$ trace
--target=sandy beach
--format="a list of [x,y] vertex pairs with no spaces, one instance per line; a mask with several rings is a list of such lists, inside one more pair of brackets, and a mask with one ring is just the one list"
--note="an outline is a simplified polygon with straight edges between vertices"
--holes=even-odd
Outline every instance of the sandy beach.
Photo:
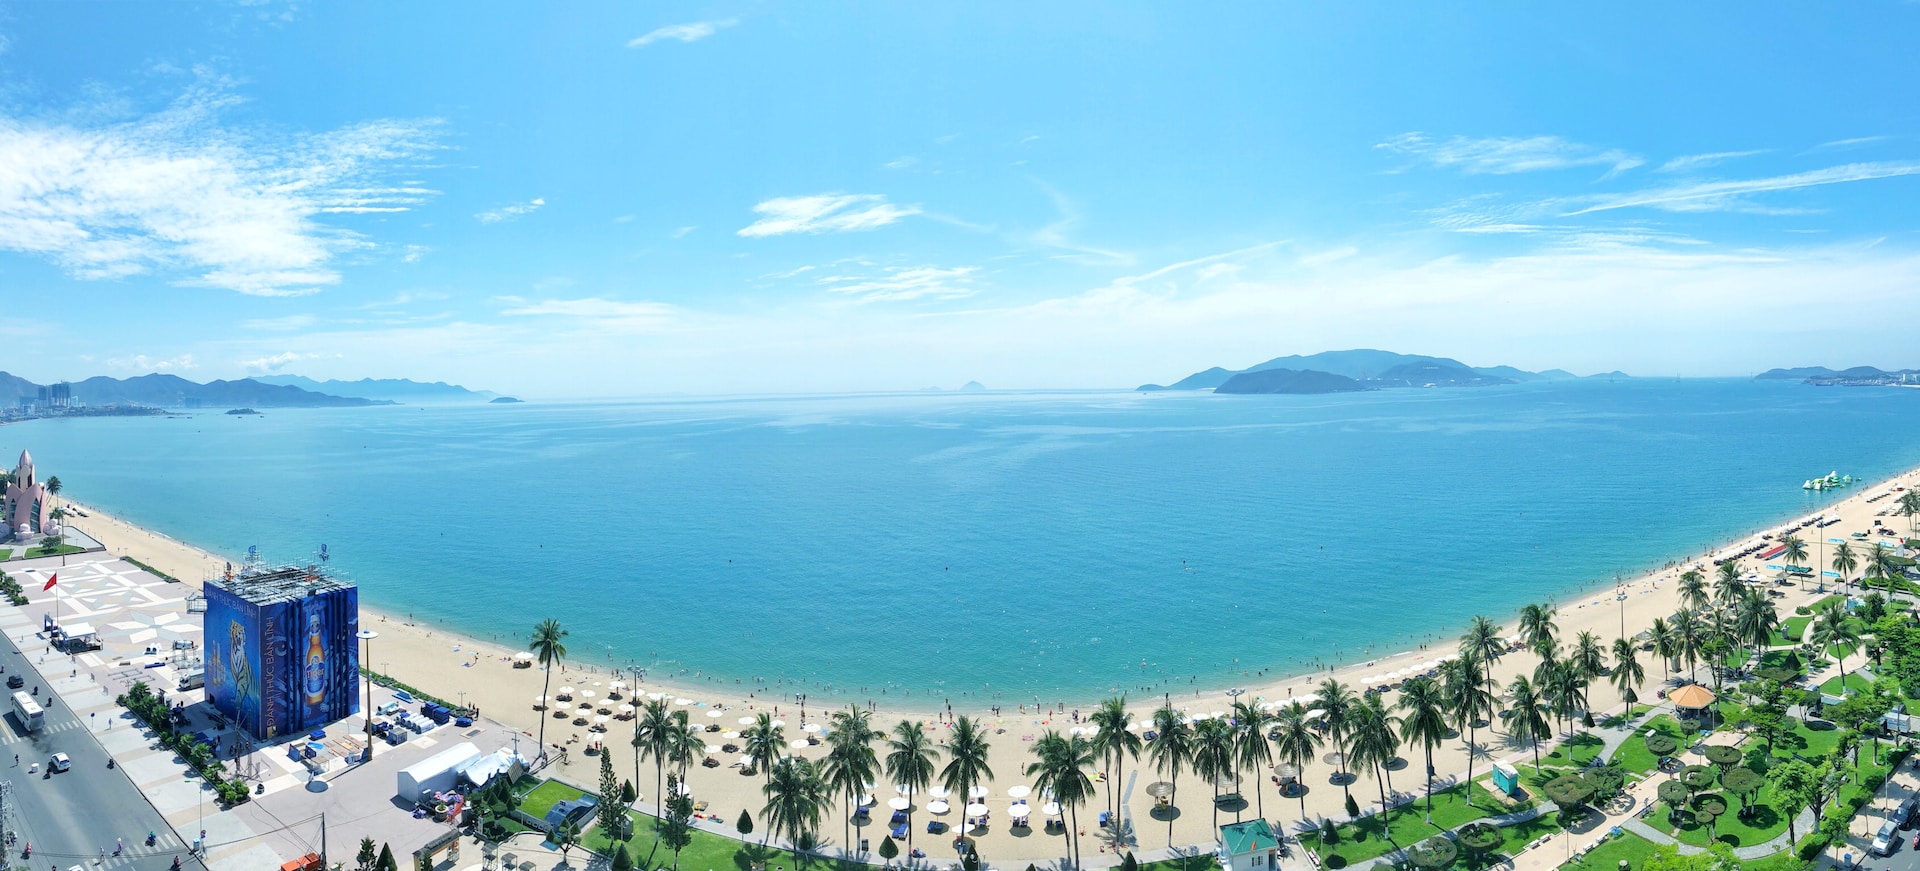
[[[495,645],[363,607],[362,626],[380,633],[366,665],[445,698],[479,707],[482,714],[536,736],[545,722],[547,743],[568,749],[572,762],[547,771],[588,789],[596,787],[598,761],[581,753],[590,730],[533,710],[546,676],[540,669],[513,669],[511,656],[521,648]],[[982,718],[990,726],[993,822],[980,838],[981,851],[996,858],[1058,856],[1065,840],[1038,830],[1018,835],[1006,827],[1007,789],[1031,782],[1022,775],[1033,739],[1050,729],[1067,731],[1089,710],[1069,705],[1039,712],[1030,707],[953,711]],[[1591,630],[1608,645],[1624,628],[1629,637],[1678,607],[1674,578],[1688,564],[1713,561],[1715,553],[1704,553],[1622,583],[1619,601],[1612,585],[1577,601],[1560,600],[1557,623],[1563,640]],[[82,501],[87,516],[72,523],[105,544],[113,554],[129,556],[194,585],[220,571],[229,559],[127,523]],[[750,695],[722,695],[715,686],[675,686],[648,675],[638,693],[661,692],[671,700],[685,699],[693,723],[737,730],[737,718],[768,709],[787,719],[787,739],[805,738],[804,725],[824,723],[819,705],[800,706],[776,689],[760,687]],[[1248,698],[1271,701],[1307,694],[1328,675],[1361,690],[1359,679],[1402,669],[1453,651],[1451,639],[1428,648],[1404,651],[1309,675],[1267,679],[1250,666],[1242,684]],[[1857,485],[1843,502],[1817,513],[1841,523],[1797,533],[1809,543],[1868,529],[1875,518],[1904,531],[1906,520],[1894,516],[1892,499],[1869,500],[1896,487],[1920,486],[1920,469],[1884,481]],[[742,808],[761,809],[760,778],[742,776],[725,753],[720,768],[694,767],[689,783],[713,814],[731,821]],[[1116,789],[1126,795],[1141,850],[1166,846],[1165,824],[1149,817],[1145,784],[1157,779],[1143,761],[1129,761]],[[1206,786],[1183,774],[1179,803],[1186,809],[1173,826],[1174,845],[1212,842]],[[632,676],[589,663],[567,663],[551,677],[554,692],[567,685],[606,697],[612,681],[632,681]],[[1315,763],[1306,773],[1308,814],[1341,814],[1342,791],[1328,783],[1333,768]],[[1173,705],[1194,714],[1230,709],[1226,686],[1213,686],[1171,696]],[[948,712],[882,707],[874,714],[874,725],[887,729],[902,718],[923,721],[943,743]],[[629,778],[636,772],[628,722],[614,720],[607,741],[617,772]],[[1517,758],[1529,752],[1497,731],[1480,730],[1483,749],[1475,771],[1485,772],[1488,759]],[[1442,779],[1465,773],[1468,759],[1461,740],[1441,746],[1433,761]],[[1297,802],[1283,799],[1263,775],[1261,800],[1276,801],[1272,817],[1292,824],[1300,814]],[[1816,596],[1813,587],[1777,587],[1787,596],[1774,600],[1783,619]],[[1493,671],[1502,685],[1535,665],[1530,654],[1502,658]],[[925,835],[925,813],[916,816],[916,844],[936,857],[947,856],[945,838]],[[1588,692],[1596,713],[1621,706],[1612,686],[1599,681]],[[1797,515],[1731,543],[1718,552],[1737,552],[1758,538],[1804,519]],[[1106,799],[1103,784],[1080,816],[1083,833],[1098,834],[1093,820]],[[837,802],[822,824],[823,838],[838,844],[844,808]],[[1136,719],[1147,719],[1163,696],[1129,697]],[[654,769],[647,761],[635,782],[646,803],[653,798]],[[1379,793],[1364,774],[1351,789],[1364,808]],[[1656,660],[1642,660],[1650,678],[1641,695],[1652,697],[1663,672]],[[1422,782],[1409,770],[1392,784],[1404,796],[1420,791]],[[885,831],[878,822],[863,829],[876,846]],[[1516,614],[1488,615],[1511,629]],[[1097,837],[1082,841],[1089,859],[1094,859]],[[879,786],[882,820],[891,789]],[[1555,600],[1559,589],[1543,588],[1540,601]],[[591,638],[572,638],[579,650],[590,649]],[[818,758],[822,748],[812,747],[797,752]],[[1757,560],[1745,560],[1747,569],[1763,569]],[[635,700],[632,690],[612,707]],[[528,627],[545,615],[528,613]],[[730,743],[717,733],[709,743]]]

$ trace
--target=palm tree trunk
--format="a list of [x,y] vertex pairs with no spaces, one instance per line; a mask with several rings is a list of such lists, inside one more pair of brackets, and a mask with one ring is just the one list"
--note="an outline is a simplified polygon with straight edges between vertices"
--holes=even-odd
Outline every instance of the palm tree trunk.
[[1391,771],[1386,762],[1382,762],[1380,767],[1384,774],[1385,778],[1385,787],[1388,792],[1392,792],[1391,779]]
[[[1178,778],[1177,767],[1171,779],[1172,789],[1171,794],[1169,798],[1170,802],[1169,810],[1177,806],[1177,784]],[[1172,814],[1168,814],[1167,825],[1168,838],[1167,841],[1169,850],[1171,848],[1173,818]]]
[[1426,779],[1426,788],[1428,799],[1428,816],[1431,817],[1433,806],[1433,777],[1432,752],[1433,746],[1425,743]]
[[1383,835],[1389,834],[1390,820],[1389,808],[1385,783],[1381,778],[1382,766],[1376,764],[1376,784],[1380,792],[1381,805],[1382,811],[1381,815]]
[[542,705],[543,709],[541,719],[538,739],[541,749],[538,757],[544,757],[546,753],[546,746],[544,742],[544,734],[545,724],[548,717],[545,709],[545,703],[550,701],[551,668],[546,668],[543,684]]
[[1474,762],[1474,740],[1476,731],[1472,726],[1470,720],[1470,727],[1469,740],[1466,747],[1469,759],[1466,783],[1466,799],[1469,806],[1473,805],[1473,797],[1471,791],[1471,784],[1473,780]]

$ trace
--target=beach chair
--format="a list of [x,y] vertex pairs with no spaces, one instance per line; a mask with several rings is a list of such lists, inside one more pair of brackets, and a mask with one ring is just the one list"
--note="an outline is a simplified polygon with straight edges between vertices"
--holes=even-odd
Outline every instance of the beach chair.
[[890,833],[892,838],[897,839],[904,839],[907,834],[907,827],[903,823],[892,828]]

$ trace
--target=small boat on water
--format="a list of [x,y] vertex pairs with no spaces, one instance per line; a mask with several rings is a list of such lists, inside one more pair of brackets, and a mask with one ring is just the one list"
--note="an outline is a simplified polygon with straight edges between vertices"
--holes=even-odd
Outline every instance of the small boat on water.
[[1830,472],[1828,476],[1806,480],[1803,484],[1803,490],[1820,491],[1827,489],[1834,489],[1852,485],[1860,480],[1851,475],[1841,475],[1837,472]]

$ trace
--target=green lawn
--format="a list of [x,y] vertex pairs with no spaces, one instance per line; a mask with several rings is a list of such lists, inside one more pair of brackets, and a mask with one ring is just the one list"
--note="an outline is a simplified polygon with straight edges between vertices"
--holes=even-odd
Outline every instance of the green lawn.
[[[1731,795],[1721,795],[1730,811],[1716,821],[1713,832],[1714,838],[1735,847],[1750,846],[1763,843],[1785,832],[1787,827],[1787,818],[1768,805],[1769,793],[1764,787],[1756,798],[1755,814],[1751,819],[1743,820],[1735,810],[1739,802]],[[1658,830],[1671,834],[1684,843],[1705,847],[1709,842],[1707,829],[1695,823],[1690,812],[1682,811],[1677,828],[1670,820],[1667,806],[1661,802],[1654,812],[1645,817],[1644,821]]]
[[558,781],[550,780],[541,784],[525,796],[521,801],[519,809],[523,812],[536,818],[544,818],[554,805],[562,801],[577,799],[584,795],[583,791]]
[[1628,739],[1619,747],[1611,761],[1626,771],[1643,775],[1656,767],[1658,760],[1645,746],[1644,736],[1655,731],[1670,735],[1680,742],[1682,751],[1687,745],[1687,736],[1683,733],[1678,724],[1670,715],[1663,714],[1650,719],[1635,736]]
[[1473,785],[1476,802],[1470,804],[1464,800],[1461,786],[1434,793],[1433,826],[1425,823],[1426,803],[1424,796],[1414,804],[1401,807],[1392,814],[1390,829],[1378,814],[1338,827],[1338,842],[1331,845],[1320,845],[1318,834],[1303,835],[1302,843],[1312,849],[1331,867],[1339,867],[1379,856],[1398,848],[1410,845],[1445,830],[1506,811],[1477,782]]
[[12,558],[13,550],[9,548],[0,548],[0,561],[4,561]]
[[1657,845],[1644,838],[1629,832],[1624,832],[1607,840],[1570,866],[1575,871],[1618,871],[1621,862],[1626,861],[1628,869],[1638,869],[1653,853]]
[[1552,812],[1541,817],[1502,828],[1503,842],[1498,851],[1510,857],[1515,856],[1529,844],[1540,837],[1560,831],[1561,827]]
[[1814,619],[1810,616],[1796,616],[1783,621],[1780,626],[1779,635],[1783,643],[1798,645],[1804,638],[1805,629]]
[[21,558],[33,558],[84,553],[86,548],[68,544],[61,544],[59,547],[50,551],[37,545],[21,552]]
[[1603,739],[1590,734],[1581,734],[1563,742],[1551,752],[1542,755],[1541,762],[1545,765],[1584,767],[1599,754],[1604,745]]
[[[691,834],[691,842],[679,856],[680,867],[685,871],[745,871],[759,865],[771,871],[782,871],[793,864],[793,853],[762,846],[757,839],[745,842],[695,829]],[[627,846],[638,868],[669,868],[675,860],[672,851],[658,844],[655,818],[636,811],[628,811],[634,822],[635,837]],[[582,835],[581,846],[603,855],[611,855],[611,841],[596,823]],[[816,856],[806,856],[806,868],[827,871],[842,867],[845,871],[872,870],[869,866]],[[820,833],[838,840],[839,830]],[[1211,864],[1211,856],[1193,857],[1186,861],[1205,860]],[[1187,868],[1198,871],[1209,866],[1198,863]],[[880,831],[880,838],[885,836],[884,830],[869,827],[868,831]],[[1184,871],[1164,862],[1169,871]]]
[[1837,602],[1843,602],[1843,596],[1836,594],[1823,597],[1806,606],[1810,612],[1817,613],[1831,604]]
[[[1856,692],[1865,692],[1871,689],[1873,682],[1860,674],[1850,673],[1845,676],[1847,686]],[[1841,695],[1841,676],[1836,676],[1821,684],[1820,691],[1828,695],[1837,696]]]
[[1205,854],[1165,860],[1142,864],[1141,871],[1218,871],[1219,865],[1216,858],[1211,854]]
[[[1784,761],[1793,758],[1797,755],[1810,761],[1818,760],[1830,753],[1838,745],[1841,731],[1829,724],[1821,723],[1816,726],[1794,718],[1794,728],[1776,737],[1771,753],[1772,758]],[[1756,736],[1754,742],[1764,742],[1763,738]]]

